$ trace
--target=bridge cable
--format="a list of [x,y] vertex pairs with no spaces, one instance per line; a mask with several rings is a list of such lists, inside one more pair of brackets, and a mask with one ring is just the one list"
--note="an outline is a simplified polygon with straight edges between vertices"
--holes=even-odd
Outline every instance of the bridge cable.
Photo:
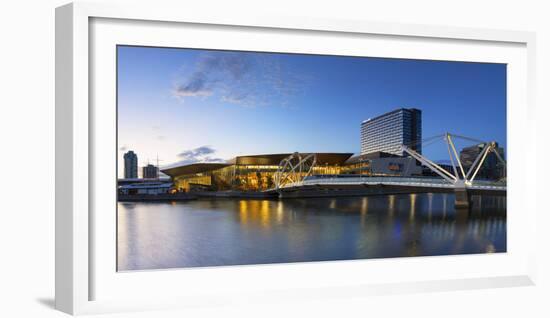
[[481,143],[485,144],[487,142],[477,139],[460,135],[448,133],[453,137],[455,137],[457,138],[466,140],[471,141],[475,143]]

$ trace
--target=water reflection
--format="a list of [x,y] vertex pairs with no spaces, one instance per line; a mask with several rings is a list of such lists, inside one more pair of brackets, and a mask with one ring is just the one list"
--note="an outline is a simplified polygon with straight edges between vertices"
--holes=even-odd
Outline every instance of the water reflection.
[[411,221],[414,220],[415,213],[416,195],[417,194],[410,194],[410,207],[409,218]]
[[506,201],[504,197],[474,197],[471,210],[455,210],[454,205],[454,196],[449,194],[404,194],[383,196],[279,200],[200,200],[188,202],[156,203],[119,203],[118,224],[118,258],[120,270],[144,269],[312,261],[432,255],[502,252],[506,250]]

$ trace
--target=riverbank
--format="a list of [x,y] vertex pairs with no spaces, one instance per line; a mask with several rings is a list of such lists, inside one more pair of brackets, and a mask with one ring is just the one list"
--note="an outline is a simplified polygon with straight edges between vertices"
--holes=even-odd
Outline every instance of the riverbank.
[[118,194],[118,202],[137,202],[160,201],[184,201],[195,200],[201,198],[226,198],[249,199],[273,199],[278,197],[277,192],[252,192],[230,191],[217,192],[213,191],[196,191],[198,192],[167,194],[131,194],[133,195]]
[[178,193],[174,194],[118,194],[118,202],[139,202],[160,201],[185,201],[194,200],[198,198],[196,195],[187,193]]
[[[260,192],[242,191],[201,191],[182,193],[152,195],[154,194],[139,194],[127,195],[119,194],[118,199],[119,202],[175,201],[186,201],[204,198],[209,199],[293,199],[316,198],[327,198],[388,195],[405,194],[438,193],[443,193],[454,194],[454,189],[450,188],[403,187],[401,186],[384,186],[380,185],[372,186],[348,186],[344,185],[334,186],[322,186],[311,185],[297,188],[291,188],[285,189],[279,192],[274,190]],[[473,195],[487,195],[486,191],[469,189],[465,195],[468,199]],[[506,191],[491,191],[489,195],[500,196],[506,196]]]

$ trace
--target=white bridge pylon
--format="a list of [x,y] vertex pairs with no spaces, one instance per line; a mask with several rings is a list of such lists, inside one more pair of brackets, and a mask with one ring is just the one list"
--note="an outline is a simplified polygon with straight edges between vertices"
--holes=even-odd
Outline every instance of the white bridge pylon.
[[[401,145],[401,150],[405,152],[417,160],[423,165],[427,167],[450,183],[455,185],[457,187],[471,186],[476,176],[483,165],[487,157],[490,152],[494,153],[500,162],[506,167],[506,163],[497,150],[497,146],[496,142],[484,142],[471,138],[453,134],[445,133],[445,134],[432,137],[430,140],[436,140],[441,137],[442,137],[446,144],[454,174],[446,170],[436,163],[405,145]],[[481,152],[477,156],[472,164],[466,172],[458,154],[452,138],[457,138],[475,142],[475,143],[484,145]]]
[[277,171],[274,176],[276,189],[282,188],[286,185],[298,182],[302,180],[306,177],[311,175],[313,171],[313,167],[317,164],[317,158],[316,154],[303,154],[296,152],[291,155],[283,159],[280,163]]

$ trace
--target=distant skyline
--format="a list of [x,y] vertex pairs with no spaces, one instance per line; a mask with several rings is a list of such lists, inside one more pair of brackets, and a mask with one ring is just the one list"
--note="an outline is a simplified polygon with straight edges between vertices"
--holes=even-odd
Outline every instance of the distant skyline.
[[[155,164],[158,155],[161,167],[169,164],[202,161],[215,162],[246,154],[301,152],[345,152],[360,153],[360,126],[362,121],[399,108],[417,108],[422,110],[423,139],[448,132],[484,140],[495,140],[506,149],[506,64],[414,60],[337,56],[203,50],[189,49],[118,46],[118,126],[119,178],[123,173],[123,154],[130,149],[137,154],[140,167],[150,163]],[[448,160],[447,149],[441,144],[423,148],[423,154],[434,160]]]

